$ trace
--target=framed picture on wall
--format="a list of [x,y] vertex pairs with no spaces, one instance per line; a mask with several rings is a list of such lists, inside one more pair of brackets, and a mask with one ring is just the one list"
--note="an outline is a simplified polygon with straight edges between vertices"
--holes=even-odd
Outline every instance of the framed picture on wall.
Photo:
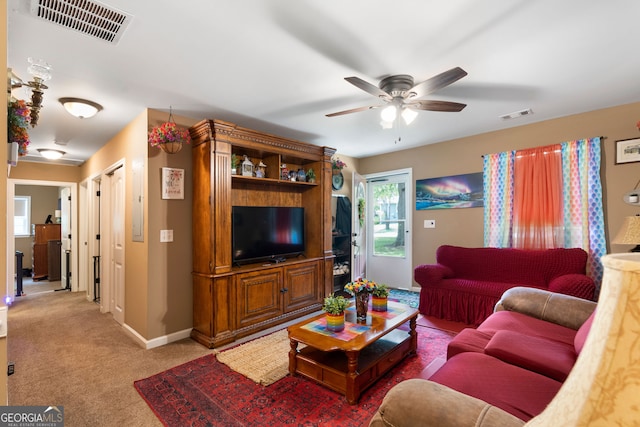
[[621,164],[635,162],[640,162],[640,138],[630,139],[620,140],[616,141],[616,164]]
[[416,210],[463,208],[484,207],[483,190],[483,172],[467,174],[424,179],[416,181]]
[[170,168],[162,168],[162,199],[184,199],[184,169]]

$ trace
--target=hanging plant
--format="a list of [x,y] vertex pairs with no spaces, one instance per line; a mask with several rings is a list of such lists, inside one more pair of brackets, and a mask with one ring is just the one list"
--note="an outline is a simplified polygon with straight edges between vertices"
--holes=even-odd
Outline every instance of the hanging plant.
[[30,110],[25,101],[23,100],[12,100],[8,106],[8,143],[16,142],[19,146],[18,152],[19,156],[25,156],[28,152],[27,147],[30,142],[29,135],[27,130],[30,122]]
[[174,121],[170,110],[169,120],[159,126],[154,127],[149,133],[148,139],[150,146],[160,148],[164,151],[171,154],[176,153],[182,148],[182,144],[185,143],[189,144],[191,141],[190,135],[187,129],[179,128]]

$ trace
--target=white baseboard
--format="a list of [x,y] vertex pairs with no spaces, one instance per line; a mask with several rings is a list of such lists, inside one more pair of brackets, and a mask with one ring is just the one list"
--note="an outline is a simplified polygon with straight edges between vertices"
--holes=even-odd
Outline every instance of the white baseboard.
[[127,334],[145,349],[150,349],[158,347],[177,341],[190,337],[191,332],[191,328],[148,340],[143,337],[136,331],[128,325],[124,323],[123,328]]

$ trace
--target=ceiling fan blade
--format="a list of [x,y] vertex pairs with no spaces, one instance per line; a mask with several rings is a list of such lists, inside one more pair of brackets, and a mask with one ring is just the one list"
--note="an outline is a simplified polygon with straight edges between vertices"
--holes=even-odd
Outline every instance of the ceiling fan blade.
[[445,87],[453,83],[467,75],[466,71],[459,67],[456,67],[451,69],[415,85],[415,86],[408,91],[417,94],[412,98],[420,98]]
[[406,107],[422,110],[434,111],[451,112],[458,112],[465,108],[467,104],[465,104],[447,101],[427,100],[420,100],[416,101],[405,103]]
[[392,96],[378,87],[359,78],[354,76],[355,77],[346,77],[345,80],[357,87],[377,97],[379,97],[387,101],[392,101]]
[[357,112],[364,111],[381,107],[382,106],[366,106],[364,107],[360,107],[352,109],[342,111],[329,114],[326,114],[326,117],[331,117],[348,114]]

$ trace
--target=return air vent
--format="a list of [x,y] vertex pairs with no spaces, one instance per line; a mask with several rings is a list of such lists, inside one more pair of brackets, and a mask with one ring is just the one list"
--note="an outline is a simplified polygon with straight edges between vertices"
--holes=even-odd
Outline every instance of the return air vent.
[[32,15],[44,20],[82,33],[111,43],[117,44],[133,16],[93,0],[31,0],[30,10]]
[[532,109],[528,108],[530,109],[526,109],[519,111],[499,116],[502,120],[508,120],[524,116],[533,114],[533,113]]

